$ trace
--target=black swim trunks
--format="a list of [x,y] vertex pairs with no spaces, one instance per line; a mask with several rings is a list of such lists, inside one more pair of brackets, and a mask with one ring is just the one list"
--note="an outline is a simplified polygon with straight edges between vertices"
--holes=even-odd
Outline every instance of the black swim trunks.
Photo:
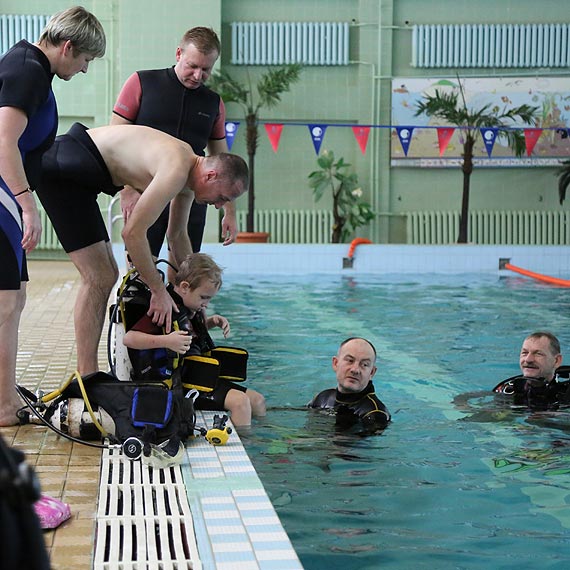
[[112,196],[123,188],[114,185],[107,167],[95,144],[87,133],[87,128],[79,123],[75,123],[66,134],[57,137],[53,145],[44,155],[42,162],[42,181],[37,191],[38,196],[51,221],[61,243],[66,252],[72,252],[101,241],[110,241],[97,199],[98,194],[102,192]]

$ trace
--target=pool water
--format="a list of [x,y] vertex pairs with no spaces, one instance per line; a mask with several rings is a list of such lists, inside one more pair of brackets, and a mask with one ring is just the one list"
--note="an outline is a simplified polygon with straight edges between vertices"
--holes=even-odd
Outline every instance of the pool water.
[[[570,563],[570,412],[524,414],[500,407],[488,393],[500,380],[518,373],[518,355],[523,337],[534,330],[549,329],[559,337],[564,351],[570,351],[569,291],[542,285],[523,278],[468,275],[442,276],[315,276],[297,277],[227,278],[211,309],[228,317],[232,326],[231,344],[250,350],[249,384],[266,395],[268,414],[240,436],[306,570],[449,569],[567,568]],[[330,361],[341,340],[354,335],[370,338],[379,352],[375,389],[393,415],[393,422],[382,435],[365,437],[335,431],[333,418],[305,408],[307,403],[318,391],[336,385]]]

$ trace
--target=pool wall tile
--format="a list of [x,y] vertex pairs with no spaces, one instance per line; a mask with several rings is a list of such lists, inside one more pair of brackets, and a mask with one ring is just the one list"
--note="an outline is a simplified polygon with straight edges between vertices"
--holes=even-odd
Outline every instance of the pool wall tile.
[[[186,459],[182,467],[189,502],[194,522],[199,553],[204,568],[219,570],[281,570],[302,570],[302,565],[245,451],[238,434],[234,430],[225,446],[212,446],[202,440],[196,440],[186,447]],[[212,412],[197,412],[197,424],[211,425]]]
[[[375,244],[358,246],[355,251],[352,269],[343,269],[343,258],[348,255],[349,244],[233,244],[229,247],[211,243],[203,245],[202,251],[212,256],[224,269],[225,275],[312,274],[318,273],[347,274],[367,273],[378,274],[401,273],[442,273],[451,274],[474,273],[499,273],[499,258],[509,258],[512,264],[540,273],[556,276],[570,275],[570,259],[567,246],[479,245],[462,244],[438,245]],[[124,252],[122,246],[114,244],[115,256],[120,267],[124,267]]]

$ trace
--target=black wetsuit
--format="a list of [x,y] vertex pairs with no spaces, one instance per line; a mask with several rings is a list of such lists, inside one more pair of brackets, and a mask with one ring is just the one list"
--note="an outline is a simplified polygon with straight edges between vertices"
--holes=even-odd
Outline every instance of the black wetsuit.
[[363,391],[356,393],[341,393],[335,388],[324,390],[315,396],[308,406],[317,409],[327,409],[336,411],[337,426],[349,427],[360,421],[367,431],[374,431],[385,428],[391,419],[390,414],[384,404],[376,395],[373,383],[371,381]]
[[[21,110],[27,115],[28,123],[18,142],[26,177],[31,188],[36,188],[40,180],[42,154],[52,145],[57,131],[58,119],[56,101],[51,87],[53,76],[48,59],[40,49],[25,40],[21,40],[0,58],[0,107],[13,107]],[[22,211],[7,184],[2,178],[0,173],[0,258],[4,264],[0,275],[0,290],[16,290],[20,288],[20,282],[28,280],[25,253],[20,245],[23,236],[21,215]]]
[[526,406],[533,410],[555,410],[562,406],[570,406],[570,380],[560,381],[555,379],[548,383],[545,382],[543,378],[529,378],[522,376],[517,376],[505,380],[498,384],[493,390],[493,392],[507,396],[512,397],[512,403],[517,406]]
[[[116,114],[136,124],[156,128],[190,144],[197,155],[204,156],[205,150],[220,112],[220,96],[203,85],[195,89],[186,88],[178,79],[173,67],[165,69],[137,71],[141,89],[140,101],[136,117],[122,110],[120,105],[121,94],[114,108]],[[188,232],[194,253],[200,251],[205,226],[207,205],[193,202],[188,223]],[[168,205],[157,220],[149,229],[147,234],[153,255],[158,256],[166,234],[169,212]]]

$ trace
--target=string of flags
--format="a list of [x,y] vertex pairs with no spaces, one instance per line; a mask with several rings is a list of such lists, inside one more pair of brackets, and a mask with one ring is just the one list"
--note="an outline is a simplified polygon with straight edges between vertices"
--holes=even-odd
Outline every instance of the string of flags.
[[[563,139],[570,137],[570,129],[565,127],[532,128],[512,127],[499,129],[495,127],[479,128],[488,155],[490,158],[499,132],[507,130],[523,130],[527,155],[530,157],[537,142],[544,130],[555,130]],[[415,126],[367,125],[333,125],[331,126],[351,127],[355,138],[363,155],[365,155],[371,128],[386,128],[395,130],[405,155],[407,157]],[[332,125],[326,124],[287,123],[288,126],[307,126],[311,137],[315,152],[318,156],[327,128]],[[444,127],[422,126],[416,128],[427,129],[436,129],[440,156],[444,154],[454,133],[460,127]],[[274,152],[277,153],[284,123],[263,123],[268,138]],[[240,122],[228,121],[225,126],[228,149],[231,150]]]

